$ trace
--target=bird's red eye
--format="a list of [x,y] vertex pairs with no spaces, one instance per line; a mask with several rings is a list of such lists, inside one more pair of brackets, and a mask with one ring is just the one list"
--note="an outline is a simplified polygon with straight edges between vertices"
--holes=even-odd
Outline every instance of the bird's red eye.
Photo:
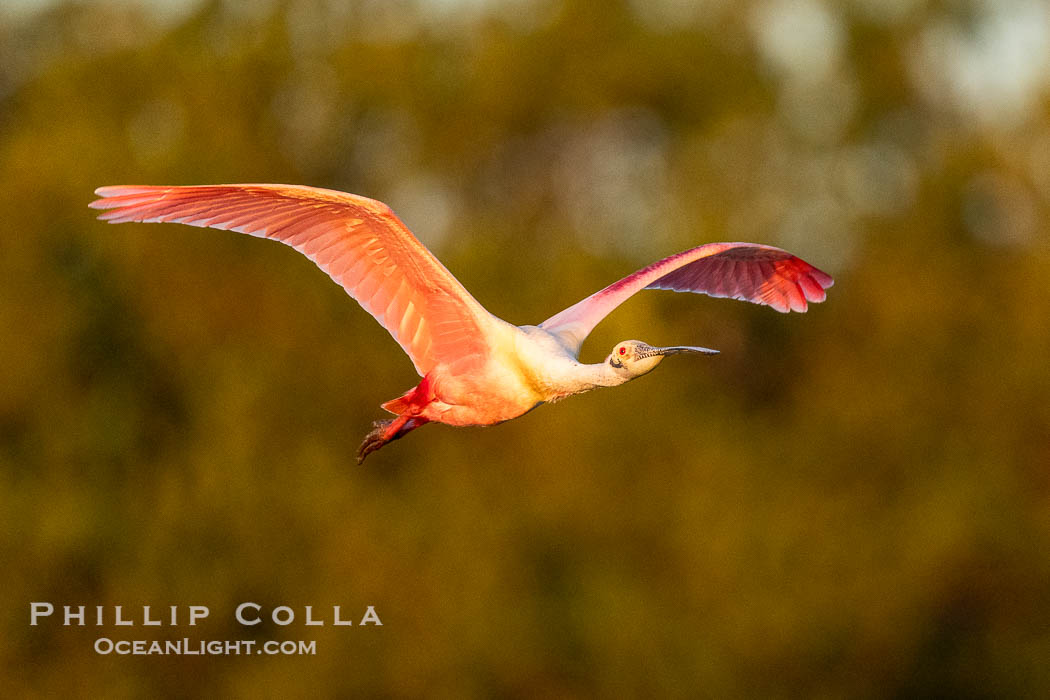
[[621,346],[618,351],[618,354],[622,356],[626,354],[626,348],[625,346]]

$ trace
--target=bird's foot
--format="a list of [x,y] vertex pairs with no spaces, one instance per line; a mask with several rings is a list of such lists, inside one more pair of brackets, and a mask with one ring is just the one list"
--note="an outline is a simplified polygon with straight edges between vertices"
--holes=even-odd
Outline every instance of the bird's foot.
[[394,419],[380,420],[374,421],[372,429],[365,437],[358,451],[357,458],[358,465],[362,463],[368,454],[379,449],[388,443],[401,438],[413,430],[429,421],[425,418],[418,416],[401,415]]
[[365,437],[359,448],[357,455],[357,463],[362,464],[365,458],[371,453],[379,449],[384,445],[391,440],[390,432],[390,428],[395,421],[392,419],[374,421],[372,429]]

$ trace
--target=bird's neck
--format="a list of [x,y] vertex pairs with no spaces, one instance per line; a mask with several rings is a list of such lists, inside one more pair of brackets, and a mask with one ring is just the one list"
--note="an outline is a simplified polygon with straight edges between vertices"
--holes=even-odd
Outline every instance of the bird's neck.
[[607,362],[592,364],[580,364],[574,351],[563,344],[562,340],[543,330],[532,326],[513,328],[519,332],[509,337],[514,342],[510,346],[509,359],[520,367],[527,384],[532,387],[540,401],[556,401],[569,396],[589,391],[599,387],[611,387],[624,383],[631,378],[617,373]]
[[577,389],[571,393],[580,393],[592,390],[596,388],[617,386],[625,383],[632,378],[617,372],[606,362],[594,364],[579,364],[576,379]]

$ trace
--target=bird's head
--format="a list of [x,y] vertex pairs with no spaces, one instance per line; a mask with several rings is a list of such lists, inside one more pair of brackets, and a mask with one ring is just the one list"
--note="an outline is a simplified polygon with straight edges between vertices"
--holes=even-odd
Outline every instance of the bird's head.
[[623,377],[625,381],[641,376],[651,371],[668,355],[684,353],[708,354],[718,354],[719,351],[701,347],[685,346],[655,347],[638,340],[627,340],[619,343],[615,346],[606,361],[617,375]]

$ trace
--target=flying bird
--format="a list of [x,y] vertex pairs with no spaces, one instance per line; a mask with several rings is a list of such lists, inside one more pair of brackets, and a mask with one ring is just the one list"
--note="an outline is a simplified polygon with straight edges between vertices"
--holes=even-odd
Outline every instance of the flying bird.
[[431,421],[457,426],[490,425],[516,418],[540,405],[601,387],[618,386],[652,371],[666,356],[683,353],[716,354],[716,350],[692,346],[655,347],[638,340],[619,341],[602,363],[584,364],[577,360],[582,343],[595,326],[614,309],[641,289],[662,289],[744,300],[782,311],[806,312],[808,302],[823,302],[832,277],[783,249],[752,243],[709,243],[659,260],[597,292],[536,325],[515,326],[489,313],[414,235],[386,204],[362,196],[306,186],[267,184],[232,184],[200,186],[111,186],[98,188],[91,208],[107,210],[98,217],[109,222],[170,222],[228,230],[279,241],[304,254],[341,286],[393,336],[411,360],[422,382],[381,406],[396,418],[376,421],[359,448],[357,460]]

